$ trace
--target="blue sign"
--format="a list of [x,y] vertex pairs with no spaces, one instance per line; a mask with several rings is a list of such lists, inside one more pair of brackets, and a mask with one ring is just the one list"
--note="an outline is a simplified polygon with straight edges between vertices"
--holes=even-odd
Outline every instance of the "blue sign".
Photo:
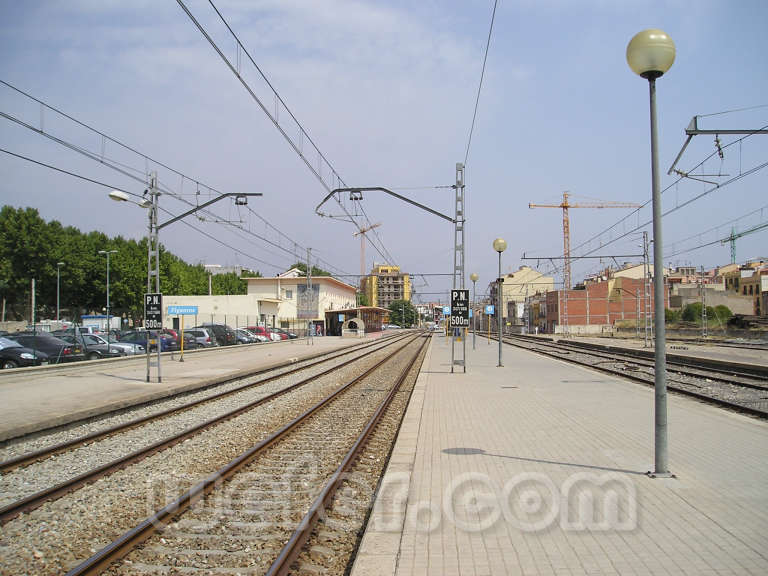
[[343,322],[344,320],[344,314],[338,314],[338,320],[339,322]]
[[495,309],[494,305],[486,305],[485,308],[485,314],[488,315],[494,315],[495,313]]
[[198,315],[198,306],[194,306],[188,305],[184,306],[178,305],[169,305],[167,313],[169,315]]
[[469,311],[469,317],[472,318],[473,316],[473,311],[471,308]]
[[451,310],[450,306],[444,306],[443,309],[443,313],[445,316],[449,316],[451,314]]

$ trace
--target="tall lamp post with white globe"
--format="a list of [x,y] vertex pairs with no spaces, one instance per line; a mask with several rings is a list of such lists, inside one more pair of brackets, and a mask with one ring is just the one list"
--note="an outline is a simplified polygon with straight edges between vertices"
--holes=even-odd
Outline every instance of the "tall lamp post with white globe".
[[649,29],[640,32],[633,37],[627,46],[626,55],[627,61],[633,72],[649,81],[652,190],[654,257],[654,279],[655,377],[655,440],[654,477],[669,477],[668,456],[668,442],[665,337],[665,300],[663,268],[662,213],[660,185],[660,177],[658,169],[658,147],[656,105],[656,80],[669,70],[675,59],[675,45],[671,38],[663,31],[656,29]]
[[498,252],[499,256],[498,263],[498,268],[497,289],[498,293],[497,297],[498,303],[497,309],[498,329],[498,362],[497,367],[503,367],[502,360],[502,327],[503,317],[502,300],[503,282],[501,270],[501,253],[506,250],[507,244],[505,240],[501,238],[494,239],[493,246],[494,250]]

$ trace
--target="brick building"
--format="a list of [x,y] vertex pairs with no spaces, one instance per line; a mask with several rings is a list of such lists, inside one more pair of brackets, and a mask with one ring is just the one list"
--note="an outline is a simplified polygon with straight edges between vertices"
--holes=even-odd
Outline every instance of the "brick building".
[[[635,321],[639,317],[642,322],[647,314],[652,317],[654,302],[652,284],[649,288],[649,294],[644,298],[643,279],[620,277],[586,285],[584,289],[561,290],[548,292],[546,296],[546,333],[562,333],[567,325],[569,333],[600,333],[613,326],[616,322],[624,320]],[[669,306],[668,290],[665,290],[665,307]]]

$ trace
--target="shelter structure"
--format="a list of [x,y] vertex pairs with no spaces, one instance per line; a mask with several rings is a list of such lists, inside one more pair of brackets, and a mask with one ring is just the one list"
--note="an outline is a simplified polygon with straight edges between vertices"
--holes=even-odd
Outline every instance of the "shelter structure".
[[382,326],[388,318],[389,310],[384,308],[369,306],[325,311],[325,318],[326,334],[333,336],[342,336],[342,327],[351,320],[356,319],[360,319],[364,333],[378,332],[382,330]]

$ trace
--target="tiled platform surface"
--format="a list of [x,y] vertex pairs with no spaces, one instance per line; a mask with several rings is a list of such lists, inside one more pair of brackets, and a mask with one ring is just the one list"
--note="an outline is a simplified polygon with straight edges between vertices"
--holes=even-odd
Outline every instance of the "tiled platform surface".
[[768,423],[675,395],[669,397],[670,469],[675,479],[652,479],[645,474],[653,464],[653,389],[508,347],[504,349],[503,368],[497,367],[498,346],[479,337],[474,351],[469,340],[467,373],[450,373],[450,338],[434,337],[352,572],[353,576],[430,574],[443,575],[529,574],[533,575],[654,574],[768,574]]

